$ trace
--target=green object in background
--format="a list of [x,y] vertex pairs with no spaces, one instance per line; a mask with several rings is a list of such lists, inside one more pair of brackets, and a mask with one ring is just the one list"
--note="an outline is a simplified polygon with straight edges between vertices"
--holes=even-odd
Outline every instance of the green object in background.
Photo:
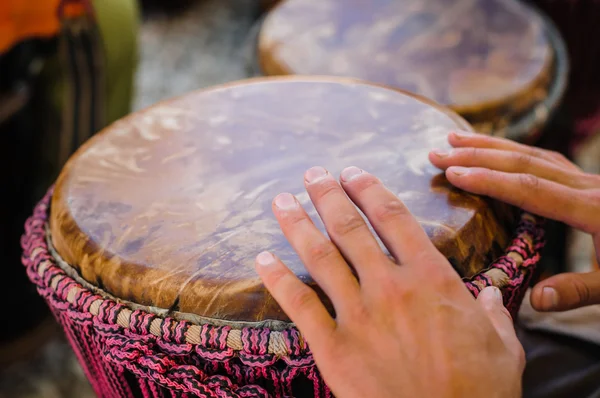
[[134,91],[134,80],[135,72],[139,58],[138,51],[138,36],[140,20],[139,7],[136,0],[96,0],[95,4],[98,22],[102,35],[106,56],[106,81],[107,85],[106,106],[106,123],[111,123],[126,115],[130,112]]
[[[135,73],[139,57],[138,52],[138,37],[140,21],[140,12],[137,0],[95,0],[94,9],[101,39],[105,61],[104,68],[106,80],[105,113],[106,125],[130,113],[133,96]],[[63,108],[68,83],[63,63],[58,53],[53,57],[47,60],[43,73],[43,79],[48,89],[46,90],[50,95],[49,101],[53,104],[56,110]]]
[[[37,152],[41,162],[35,184],[37,198],[42,197],[46,188],[53,183],[69,156],[92,135],[131,112],[133,102],[135,74],[139,57],[138,52],[138,37],[140,21],[140,12],[137,0],[94,0],[95,19],[92,24],[84,20],[67,22],[58,40],[57,51],[45,61],[36,92],[36,117],[44,121],[38,139],[41,149]],[[91,87],[98,88],[94,92]]]

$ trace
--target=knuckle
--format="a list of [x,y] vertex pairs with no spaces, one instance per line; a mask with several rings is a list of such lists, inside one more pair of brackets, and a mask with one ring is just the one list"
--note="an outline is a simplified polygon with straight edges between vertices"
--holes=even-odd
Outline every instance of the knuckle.
[[445,268],[440,271],[438,266],[438,272],[432,273],[430,276],[431,283],[439,290],[446,292],[454,291],[455,287],[463,288],[463,285],[459,275],[455,270],[450,267]]
[[[596,189],[588,191],[589,200],[594,207],[599,207],[600,209],[600,187],[597,188],[599,189]],[[600,180],[599,178],[599,182],[600,184]]]
[[285,278],[288,273],[285,269],[277,268],[270,268],[268,273],[267,273],[266,277],[268,281],[268,284],[276,288],[277,286],[281,285]]
[[291,227],[294,227],[306,221],[306,215],[301,212],[300,212],[294,211],[296,212],[291,212],[285,215],[285,223]]
[[549,155],[557,160],[564,161],[568,161],[568,159],[562,153],[555,151],[548,151]]
[[360,302],[356,305],[355,305],[350,309],[349,310],[351,319],[355,322],[361,323],[368,320],[370,317],[370,312],[368,308],[361,302]]
[[578,274],[572,281],[572,284],[579,304],[584,305],[590,303],[591,295],[590,287],[588,285]]
[[525,368],[526,366],[526,355],[525,351],[523,347],[520,343],[517,343],[515,349],[515,355],[517,363],[518,369],[521,370]]
[[544,158],[546,153],[550,152],[551,151],[547,151],[531,146],[530,145],[527,155],[533,157],[540,158]]
[[409,215],[409,211],[407,207],[399,200],[390,200],[379,205],[375,207],[373,214],[374,220],[379,223],[383,223],[398,219],[403,218]]
[[415,291],[411,284],[407,283],[402,284],[395,278],[384,278],[380,280],[377,291],[377,297],[382,301],[388,303],[393,303],[401,300],[404,303],[409,303],[415,295]]
[[340,191],[339,185],[334,181],[328,181],[320,184],[319,185],[318,189],[314,190],[313,194],[314,198],[313,201],[320,201],[332,195],[334,195]]
[[586,178],[589,182],[589,186],[593,189],[597,189],[599,190],[595,193],[600,195],[600,174],[591,174],[587,173],[589,174],[585,174]]
[[373,186],[380,184],[379,179],[374,176],[370,174],[365,174],[360,178],[353,180],[351,185],[349,185],[355,193],[359,194],[365,191]]
[[530,166],[533,160],[533,158],[531,155],[522,153],[517,153],[515,156],[515,161],[518,167],[525,169]]
[[336,251],[333,245],[330,241],[326,240],[322,240],[309,244],[307,251],[308,256],[310,261],[316,263],[325,261],[332,258],[335,255]]
[[472,147],[468,148],[464,148],[464,149],[463,153],[468,157],[475,159],[478,159],[482,154],[482,149],[477,147]]
[[534,175],[525,173],[523,174],[519,174],[519,182],[522,188],[528,190],[538,190],[539,188],[540,182],[538,177]]
[[325,335],[320,337],[321,341],[326,341],[330,343],[320,344],[319,349],[323,358],[328,358],[335,363],[339,363],[347,359],[348,355],[347,348],[345,344],[340,344],[339,334],[334,332],[328,333]]
[[461,282],[459,275],[452,266],[447,258],[442,255],[433,245],[431,250],[424,250],[415,257],[419,263],[419,271],[412,277],[422,283],[426,283],[434,286],[443,288],[448,287],[452,287],[457,281]]
[[289,300],[291,307],[297,310],[303,310],[311,307],[315,302],[316,296],[312,290],[305,286],[303,286],[290,292],[290,296]]
[[357,214],[349,214],[339,218],[332,223],[332,234],[336,236],[347,236],[351,234],[355,231],[362,229],[365,225],[364,220]]

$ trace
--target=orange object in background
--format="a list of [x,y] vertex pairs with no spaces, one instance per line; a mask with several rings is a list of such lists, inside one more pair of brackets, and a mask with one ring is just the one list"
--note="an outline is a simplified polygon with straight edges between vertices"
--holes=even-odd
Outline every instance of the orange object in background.
[[0,53],[7,51],[15,44],[25,39],[35,37],[50,37],[56,35],[60,28],[59,7],[63,6],[63,12],[65,16],[72,17],[82,15],[85,11],[84,0],[67,1],[63,0],[0,0]]

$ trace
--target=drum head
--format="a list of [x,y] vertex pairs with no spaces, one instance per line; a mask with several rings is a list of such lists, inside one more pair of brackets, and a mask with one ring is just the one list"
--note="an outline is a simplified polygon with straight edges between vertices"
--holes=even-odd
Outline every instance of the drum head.
[[[498,119],[515,117],[544,99],[547,95],[553,62],[553,51],[542,19],[531,9],[518,0],[402,0],[347,1],[333,0],[288,0],[280,4],[265,18],[259,37],[258,52],[260,66],[266,75],[298,74],[305,75],[332,75],[358,78],[420,94],[453,109],[473,123],[493,124],[495,128],[504,127]],[[476,127],[480,131],[488,128],[482,125]]]
[[[428,151],[433,148],[449,148],[446,139],[448,131],[471,128],[459,116],[422,98],[350,79],[293,77],[246,80],[197,92],[142,110],[110,126],[82,147],[70,160],[58,180],[52,200],[50,222],[51,240],[59,256],[87,281],[121,300],[224,320],[240,321],[289,320],[267,291],[254,271],[254,257],[262,250],[272,250],[306,283],[315,285],[281,232],[271,209],[272,199],[281,191],[295,194],[319,227],[325,231],[305,191],[302,173],[311,166],[321,165],[336,175],[345,167],[353,165],[375,174],[406,203],[441,252],[448,257],[461,275],[468,277],[485,268],[502,253],[510,237],[513,211],[506,206],[458,190],[449,185],[442,173],[428,162]],[[319,291],[326,305],[333,311],[326,297]]]

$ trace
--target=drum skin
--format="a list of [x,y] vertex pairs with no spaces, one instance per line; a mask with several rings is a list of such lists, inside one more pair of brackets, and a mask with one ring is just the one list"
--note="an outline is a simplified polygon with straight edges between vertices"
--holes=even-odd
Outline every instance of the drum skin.
[[441,0],[376,0],[367,2],[331,0],[286,0],[277,5],[266,17],[260,32],[257,51],[262,72],[267,75],[328,75],[353,77],[417,93],[449,107],[463,116],[480,132],[491,133],[508,127],[512,120],[533,109],[549,95],[556,55],[548,36],[547,25],[537,13],[518,0],[461,0],[449,2]]
[[117,298],[139,304],[231,322],[290,321],[254,273],[254,256],[263,250],[272,250],[304,281],[315,288],[332,313],[333,309],[326,296],[319,290],[283,236],[271,210],[271,200],[280,192],[295,193],[319,228],[325,231],[304,189],[303,172],[311,166],[320,165],[337,175],[345,167],[355,165],[376,175],[408,205],[434,243],[463,277],[470,277],[483,270],[505,250],[514,229],[515,214],[511,207],[452,188],[441,172],[428,162],[428,152],[434,148],[449,148],[446,135],[452,130],[471,130],[468,124],[454,113],[420,97],[350,79],[309,77],[285,77],[247,80],[192,93],[135,113],[107,128],[81,148],[68,162],[57,182],[52,201],[50,221],[51,240],[59,256],[88,282]]

